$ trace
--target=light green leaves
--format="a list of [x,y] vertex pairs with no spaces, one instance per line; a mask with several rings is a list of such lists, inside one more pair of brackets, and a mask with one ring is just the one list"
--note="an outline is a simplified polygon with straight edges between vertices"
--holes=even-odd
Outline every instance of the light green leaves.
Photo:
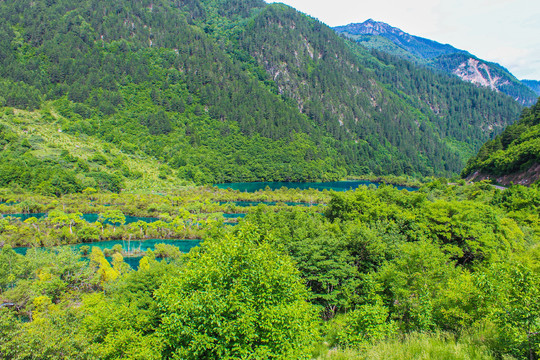
[[278,253],[268,245],[254,245],[250,238],[240,233],[238,237],[226,237],[205,242],[200,251],[191,253],[191,257],[178,277],[168,280],[156,293],[163,314],[160,332],[167,344],[166,354],[179,359],[226,359],[237,358],[270,359],[301,359],[309,357],[308,349],[314,337],[316,328],[316,314],[313,306],[307,303],[308,293],[290,259]]

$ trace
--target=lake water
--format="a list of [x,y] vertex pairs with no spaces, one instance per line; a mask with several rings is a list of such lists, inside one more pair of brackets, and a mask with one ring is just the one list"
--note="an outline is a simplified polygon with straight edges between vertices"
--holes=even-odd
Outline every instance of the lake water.
[[253,207],[262,204],[270,206],[274,206],[278,204],[284,204],[290,206],[307,206],[307,207],[320,205],[318,204],[313,204],[298,202],[286,202],[264,201],[228,201],[230,202],[222,201],[217,202],[221,205],[230,204],[241,207]]
[[[2,214],[2,217],[12,217],[20,219],[22,222],[32,217],[39,219],[46,217],[49,214],[45,213],[33,213],[29,214]],[[148,223],[154,222],[159,220],[158,218],[150,217],[140,217],[125,215],[126,220],[125,224],[129,224],[134,223],[140,220],[144,221]],[[97,214],[83,214],[82,219],[88,222],[93,223],[98,221],[99,215]],[[112,224],[105,220],[104,224]]]
[[[158,218],[150,217],[140,217],[125,215],[126,220],[125,224],[129,224],[134,223],[140,220],[144,221],[148,223],[154,222],[159,220]],[[99,215],[97,214],[83,214],[82,218],[86,221],[92,223],[98,221]],[[105,224],[110,224],[110,223],[106,221]]]
[[17,218],[21,221],[24,221],[32,217],[39,219],[43,218],[47,216],[47,213],[35,213],[31,214],[2,214],[1,216],[5,218],[8,217],[12,217]]
[[[325,190],[344,191],[353,190],[361,186],[373,185],[377,187],[381,184],[363,180],[358,181],[348,181],[326,182],[264,182],[242,183],[233,183],[215,184],[214,186],[223,189],[229,188],[243,192],[254,192],[268,188],[272,190],[276,190],[283,187],[287,188],[304,190],[309,189]],[[404,189],[410,191],[415,191],[419,189],[403,186],[394,186],[400,190]]]
[[[177,246],[181,252],[188,253],[192,248],[200,245],[201,240],[191,240],[149,239],[147,240],[133,240],[129,241],[123,240],[103,241],[99,242],[83,243],[68,245],[64,245],[59,247],[70,246],[74,251],[79,251],[82,246],[97,247],[102,250],[107,249],[112,249],[113,246],[121,244],[124,251],[133,251],[135,250],[143,252],[147,250],[154,250],[157,243],[158,244],[165,244]],[[124,261],[130,265],[133,269],[137,268],[142,257],[141,255],[137,257],[124,257]],[[21,255],[25,255],[29,248],[25,247],[16,247],[12,250]],[[111,258],[106,258],[110,261],[111,261]]]
[[244,218],[246,215],[246,213],[233,213],[227,214],[229,213],[224,213],[223,216],[224,218],[229,219],[233,219]]
[[191,240],[150,239],[146,240],[133,240],[129,241],[125,240],[99,241],[101,242],[83,243],[70,245],[74,250],[78,251],[83,246],[98,247],[101,249],[110,249],[117,244],[122,245],[123,250],[128,251],[133,251],[135,250],[144,252],[147,250],[154,250],[156,244],[165,244],[177,246],[181,252],[187,253],[191,248],[200,244],[200,240]]

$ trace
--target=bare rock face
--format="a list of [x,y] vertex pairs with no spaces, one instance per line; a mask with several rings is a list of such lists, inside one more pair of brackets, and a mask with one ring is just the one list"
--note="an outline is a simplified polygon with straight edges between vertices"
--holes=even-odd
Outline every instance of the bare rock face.
[[463,80],[482,86],[488,87],[495,91],[500,92],[499,86],[510,84],[499,76],[492,76],[489,66],[473,58],[469,58],[468,61],[462,63],[452,72]]
[[[479,59],[467,51],[458,49],[448,44],[444,44],[428,39],[409,34],[388,24],[370,19],[362,23],[356,23],[334,27],[335,31],[348,37],[369,48],[373,47],[421,65],[431,67],[449,74],[455,75],[464,81],[499,92],[509,95],[522,105],[529,106],[534,104],[540,92],[540,86],[538,82],[532,81],[520,81],[506,69],[498,64]],[[381,46],[384,42],[373,40],[381,37],[394,43],[395,47]]]
[[540,179],[540,162],[530,167],[527,171],[520,172],[499,176],[488,174],[482,173],[477,171],[468,176],[466,180],[471,181],[492,180],[499,184],[508,186],[512,184],[528,186],[534,183]]

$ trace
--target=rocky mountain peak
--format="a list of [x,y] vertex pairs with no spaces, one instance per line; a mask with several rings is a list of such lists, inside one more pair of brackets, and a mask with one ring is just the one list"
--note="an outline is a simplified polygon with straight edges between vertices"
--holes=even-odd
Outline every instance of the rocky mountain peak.
[[381,35],[390,34],[402,37],[410,37],[412,36],[402,31],[401,29],[393,27],[386,23],[382,22],[376,21],[371,18],[361,23],[352,23],[348,25],[342,26],[335,28],[337,32],[346,32],[352,35]]

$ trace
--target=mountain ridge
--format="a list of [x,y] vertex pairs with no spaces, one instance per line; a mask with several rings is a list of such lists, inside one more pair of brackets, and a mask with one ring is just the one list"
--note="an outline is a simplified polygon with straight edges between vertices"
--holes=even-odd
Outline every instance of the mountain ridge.
[[[363,47],[338,35],[329,27],[284,5],[242,0],[220,1],[119,0],[113,4],[107,2],[62,0],[0,2],[0,105],[30,110],[48,108],[60,114],[59,127],[65,133],[96,138],[139,158],[151,157],[161,164],[164,176],[198,183],[284,180],[288,181],[327,180],[362,174],[451,175],[460,170],[468,157],[486,141],[517,117],[522,107],[507,96],[474,86],[382,53],[368,51]],[[82,173],[59,157],[50,157],[42,165],[52,164],[65,173],[65,178],[75,182]],[[2,143],[4,156],[0,161],[7,168],[14,155],[24,151],[18,139],[8,139]],[[33,178],[36,187],[55,179],[51,178]],[[47,114],[40,121],[53,121]]]
[[[362,23],[353,23],[343,26],[333,27],[335,31],[348,37],[369,48],[377,48],[421,65],[433,68],[458,77],[463,80],[481,86],[487,87],[495,91],[499,91],[509,95],[522,104],[529,106],[536,102],[536,96],[527,84],[521,82],[505,68],[501,65],[480,59],[466,51],[458,49],[448,44],[442,44],[436,41],[409,34],[388,24],[370,19]],[[390,40],[396,47],[389,46],[381,39]]]
[[527,86],[539,96],[540,96],[540,81],[536,80],[522,80],[522,84],[523,83]]
[[343,33],[347,35],[367,35],[384,36],[406,50],[419,56],[425,59],[430,59],[441,55],[455,53],[469,53],[463,50],[460,50],[448,44],[443,44],[436,41],[409,34],[398,28],[383,22],[376,21],[371,18],[362,23],[353,23],[346,25],[332,28],[339,33]]

